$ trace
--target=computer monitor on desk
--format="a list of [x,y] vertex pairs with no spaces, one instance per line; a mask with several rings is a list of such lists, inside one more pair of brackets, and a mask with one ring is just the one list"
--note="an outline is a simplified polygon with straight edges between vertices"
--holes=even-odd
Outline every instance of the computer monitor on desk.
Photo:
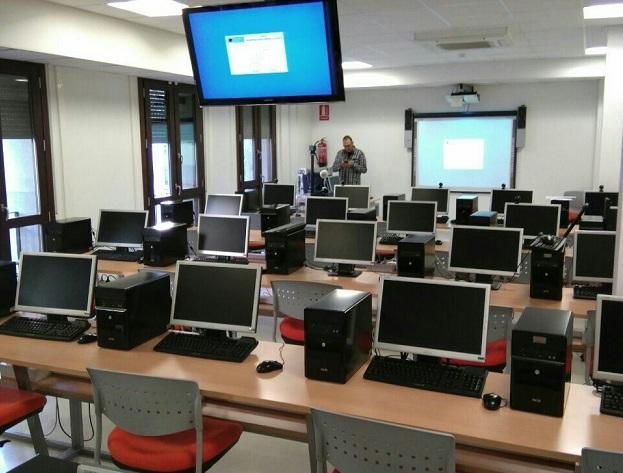
[[597,295],[597,302],[594,355],[593,379],[623,385],[623,343],[623,296]]
[[224,261],[231,257],[237,257],[242,258],[246,257],[248,250],[249,228],[249,216],[221,215],[211,215],[201,214],[199,217],[197,251],[198,255],[213,256],[215,260],[219,259]]
[[336,185],[334,188],[334,197],[343,197],[348,198],[348,207],[354,209],[368,209],[370,206],[370,186],[352,185]]
[[205,214],[220,215],[240,215],[242,211],[243,199],[243,194],[208,194],[207,197],[205,209]]
[[[616,236],[616,232],[610,231],[591,231],[577,230],[575,236],[573,262],[573,271],[572,278],[574,282],[589,282],[594,289],[594,296],[589,297],[594,299],[598,293],[606,294],[610,294],[612,290],[614,267]],[[579,291],[576,288],[574,292]]]
[[446,215],[448,212],[449,188],[427,187],[422,186],[420,187],[411,187],[411,201],[420,201],[437,202],[437,212],[441,215]]
[[340,197],[316,197],[309,196],[306,198],[305,213],[305,223],[310,226],[315,226],[318,219],[346,220],[348,208],[348,198]]
[[504,214],[506,203],[532,203],[533,195],[533,190],[503,189],[493,189],[491,196],[491,206],[490,210],[496,212],[500,215]]
[[291,206],[295,206],[295,186],[293,185],[270,183],[265,183],[263,189],[263,205],[269,205],[286,204]]
[[560,227],[560,221],[561,205],[545,205],[514,203],[506,202],[504,209],[505,219],[504,226],[508,228],[523,228],[523,239],[533,239],[541,234],[546,235],[557,235]]
[[148,215],[147,211],[102,210],[100,211],[97,234],[95,245],[101,247],[114,247],[118,249],[125,248],[125,249],[132,248],[138,249],[143,247],[143,229],[147,226]]
[[428,201],[410,201],[392,200],[388,202],[388,208],[387,231],[400,234],[406,234],[435,233],[437,209],[437,203]]

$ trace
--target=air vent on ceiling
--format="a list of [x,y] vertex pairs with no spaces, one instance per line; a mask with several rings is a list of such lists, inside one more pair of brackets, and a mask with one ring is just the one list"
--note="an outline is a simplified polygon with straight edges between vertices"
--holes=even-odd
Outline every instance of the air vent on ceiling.
[[414,39],[416,42],[428,44],[447,51],[455,51],[507,47],[512,44],[512,40],[509,31],[507,27],[500,28],[478,29],[449,29],[441,31],[423,32],[414,34]]

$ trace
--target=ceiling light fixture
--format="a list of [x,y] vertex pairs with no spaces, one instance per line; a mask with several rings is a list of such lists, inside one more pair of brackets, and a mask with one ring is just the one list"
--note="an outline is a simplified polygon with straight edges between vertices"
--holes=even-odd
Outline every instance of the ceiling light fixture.
[[611,3],[607,4],[604,4],[587,6],[583,8],[583,14],[585,20],[594,19],[617,18],[623,17],[623,3]]
[[342,69],[345,70],[356,70],[367,69],[372,67],[372,65],[364,62],[358,61],[346,61],[342,62]]
[[606,55],[607,53],[607,47],[605,46],[601,46],[597,47],[589,47],[585,48],[585,55]]
[[183,9],[188,7],[188,5],[172,0],[131,0],[129,1],[121,1],[108,3],[108,6],[128,11],[149,17],[180,16]]

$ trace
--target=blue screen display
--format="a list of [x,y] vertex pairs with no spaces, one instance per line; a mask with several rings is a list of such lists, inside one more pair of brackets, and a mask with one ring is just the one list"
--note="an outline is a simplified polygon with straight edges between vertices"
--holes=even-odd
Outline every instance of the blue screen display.
[[311,2],[242,8],[188,12],[187,26],[190,30],[189,38],[194,48],[197,85],[201,88],[204,101],[215,100],[309,96],[329,96],[335,93],[330,60],[333,46],[328,43],[324,0]]

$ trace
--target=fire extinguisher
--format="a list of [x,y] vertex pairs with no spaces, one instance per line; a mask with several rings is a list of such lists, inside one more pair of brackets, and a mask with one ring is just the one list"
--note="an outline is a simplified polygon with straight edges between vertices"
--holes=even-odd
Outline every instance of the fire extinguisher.
[[317,145],[317,155],[318,165],[321,166],[326,166],[328,158],[327,157],[327,144],[324,138],[323,138],[321,139],[320,139]]

